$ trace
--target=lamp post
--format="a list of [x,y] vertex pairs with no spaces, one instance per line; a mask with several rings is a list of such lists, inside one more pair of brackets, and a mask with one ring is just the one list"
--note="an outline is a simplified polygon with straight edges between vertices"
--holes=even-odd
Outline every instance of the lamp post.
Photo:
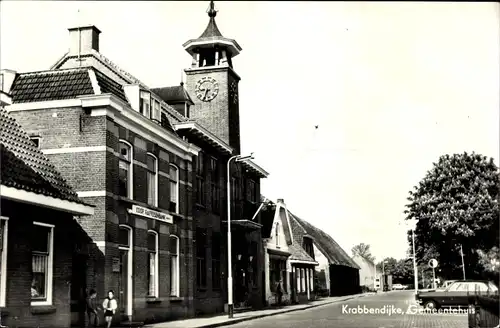
[[412,244],[413,256],[414,276],[414,282],[415,294],[418,294],[418,271],[416,259],[415,242],[415,237],[416,221],[414,220],[412,220],[409,225],[410,228],[412,232]]
[[237,162],[253,159],[253,152],[249,156],[245,156],[237,155],[230,157],[227,163],[227,241],[228,271],[227,281],[228,295],[228,317],[233,318],[234,307],[233,302],[233,289],[232,266],[232,250],[231,227],[231,192],[230,167],[230,163],[233,159]]

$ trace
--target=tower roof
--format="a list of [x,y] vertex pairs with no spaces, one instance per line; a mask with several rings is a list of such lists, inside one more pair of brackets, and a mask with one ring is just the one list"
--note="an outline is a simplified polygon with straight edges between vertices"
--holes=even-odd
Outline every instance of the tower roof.
[[218,46],[222,48],[226,48],[230,53],[232,57],[238,55],[242,49],[239,45],[235,40],[223,37],[216,23],[215,19],[217,12],[214,7],[214,2],[210,0],[210,5],[207,11],[209,18],[209,22],[204,32],[196,39],[192,39],[183,44],[185,50],[192,55],[195,53],[197,48],[204,48]]

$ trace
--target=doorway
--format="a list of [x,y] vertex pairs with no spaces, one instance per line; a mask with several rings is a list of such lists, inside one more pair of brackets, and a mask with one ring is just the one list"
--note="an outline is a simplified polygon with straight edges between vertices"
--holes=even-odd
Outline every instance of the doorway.
[[133,248],[132,229],[129,227],[124,225],[120,225],[120,244],[119,248],[120,256],[120,270],[118,282],[118,286],[119,288],[117,297],[118,297],[119,312],[130,320],[132,316],[132,303],[133,297],[132,288],[132,279],[133,269],[132,265],[133,253]]
[[85,255],[74,253],[72,259],[72,272],[70,290],[70,300],[71,322],[71,327],[85,327],[85,322],[86,318],[85,314],[86,306],[87,288],[86,279],[88,266],[87,265],[87,261],[88,257]]

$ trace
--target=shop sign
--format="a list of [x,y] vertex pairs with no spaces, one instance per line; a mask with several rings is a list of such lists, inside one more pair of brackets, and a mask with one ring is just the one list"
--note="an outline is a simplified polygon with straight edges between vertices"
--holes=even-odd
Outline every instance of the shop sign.
[[129,209],[129,213],[149,218],[153,219],[172,224],[173,222],[173,216],[168,214],[153,210],[143,207],[135,205],[132,205],[132,209]]

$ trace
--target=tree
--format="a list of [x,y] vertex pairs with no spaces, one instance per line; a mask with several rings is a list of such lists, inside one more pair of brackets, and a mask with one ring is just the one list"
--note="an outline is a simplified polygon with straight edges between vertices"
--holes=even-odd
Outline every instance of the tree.
[[[414,189],[410,191],[405,211],[406,219],[413,219],[417,220],[415,235],[417,261],[425,263],[431,258],[437,258],[442,276],[451,279],[462,278],[460,247],[462,245],[467,278],[479,277],[484,271],[484,267],[479,260],[479,251],[488,252],[499,244],[499,209],[498,205],[499,189],[499,171],[493,160],[481,155],[465,153],[441,156],[438,161]],[[411,232],[407,237],[411,244]]]
[[[377,271],[381,273],[390,274],[393,272],[394,272],[394,268],[396,267],[398,261],[394,258],[390,257],[391,258],[385,258],[376,265]],[[385,262],[385,264],[384,265],[381,263]]]
[[364,258],[368,260],[373,262],[375,261],[375,257],[371,254],[370,245],[362,243],[359,244],[354,246],[351,251],[352,251],[353,256],[359,255],[359,256]]

